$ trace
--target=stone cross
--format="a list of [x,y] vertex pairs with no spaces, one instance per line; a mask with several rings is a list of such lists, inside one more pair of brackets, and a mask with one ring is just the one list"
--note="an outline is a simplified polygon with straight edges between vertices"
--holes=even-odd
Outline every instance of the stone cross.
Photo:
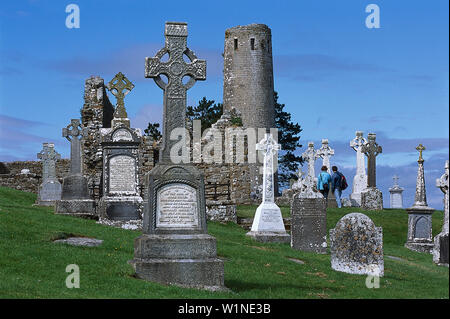
[[264,171],[263,176],[263,203],[274,203],[274,179],[273,177],[275,169],[274,166],[274,158],[277,153],[277,151],[281,149],[281,146],[275,141],[270,133],[265,133],[265,138],[255,145],[257,150],[264,151],[264,163],[263,167]]
[[419,153],[419,160],[417,161],[422,162],[424,162],[424,160],[422,156],[422,152],[427,149],[421,144],[419,144],[416,148],[417,151],[418,149]]
[[322,139],[322,144],[321,148],[317,151],[317,153],[321,158],[322,156],[323,161],[322,165],[325,166],[327,166],[327,171],[330,175],[331,174],[330,161],[330,156],[333,156],[334,154],[334,150],[330,148],[328,141],[328,139]]
[[82,131],[79,119],[71,119],[71,123],[67,127],[62,129],[62,136],[66,138],[71,144],[70,172],[70,175],[81,174],[81,145],[80,141],[82,137]]
[[56,179],[56,160],[60,159],[61,158],[60,154],[55,151],[54,148],[54,144],[52,143],[43,143],[43,148],[41,152],[37,153],[37,158],[43,161],[43,173],[42,177],[43,181],[45,181],[49,179]]
[[361,150],[368,158],[368,180],[367,187],[376,187],[376,158],[382,151],[382,147],[376,143],[376,133],[368,133],[368,141],[362,146]]
[[[145,66],[145,78],[153,78],[157,85],[164,91],[163,109],[163,139],[160,154],[161,162],[170,162],[170,148],[179,141],[169,139],[170,135],[173,130],[177,128],[185,128],[186,123],[186,92],[194,85],[197,80],[206,80],[206,61],[197,59],[196,55],[187,46],[187,24],[176,22],[166,22],[165,29],[165,47],[158,51],[154,57],[146,57]],[[169,57],[167,62],[160,61],[166,53]],[[160,76],[164,75],[169,79],[166,84]],[[189,77],[188,83],[183,84],[183,77]],[[187,56],[190,62],[185,62],[183,55]]]
[[422,156],[422,153],[425,148],[422,144],[419,144],[416,148],[419,152],[418,167],[418,171],[416,183],[416,186],[415,201],[413,206],[428,206],[427,203],[424,172],[424,165],[423,167],[424,160]]
[[398,183],[399,177],[396,175],[393,176],[394,184],[393,186],[399,186]]
[[360,175],[362,176],[366,175],[365,166],[365,162],[364,155],[361,150],[363,145],[367,142],[365,138],[363,136],[363,132],[361,131],[356,131],[356,137],[351,141],[350,142],[350,147],[352,147],[356,152],[356,159],[357,157],[356,166],[356,175]]
[[315,177],[315,169],[314,167],[316,159],[320,157],[317,150],[314,149],[314,145],[313,141],[308,143],[308,148],[302,155],[303,160],[307,162],[308,162],[308,171],[307,176],[306,178],[313,182]]
[[447,233],[449,232],[449,193],[448,195],[449,188],[449,161],[447,160],[445,164],[445,172],[440,178],[436,180],[436,185],[444,194],[444,222],[442,232]]
[[106,86],[111,93],[115,96],[117,100],[116,107],[114,114],[114,118],[128,118],[127,113],[124,104],[124,97],[134,88],[134,84],[129,81],[120,71],[115,76]]

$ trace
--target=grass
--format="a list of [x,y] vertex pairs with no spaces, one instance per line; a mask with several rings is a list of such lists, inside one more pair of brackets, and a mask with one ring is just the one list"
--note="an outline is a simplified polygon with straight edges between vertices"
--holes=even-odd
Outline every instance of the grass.
[[[368,289],[365,285],[365,276],[347,274],[333,271],[330,266],[330,256],[296,251],[290,248],[289,244],[263,244],[255,242],[245,236],[246,230],[235,224],[222,224],[208,221],[208,232],[217,238],[218,255],[225,260],[225,284],[231,292],[213,292],[169,286],[143,281],[133,277],[133,268],[126,262],[133,258],[133,240],[141,234],[137,231],[119,229],[97,224],[93,221],[73,217],[53,215],[52,208],[31,206],[37,196],[33,194],[0,187],[0,298],[296,298],[449,298],[449,268],[434,265],[430,254],[412,252],[402,246],[406,239],[407,217],[405,210],[385,210],[381,212],[365,212],[377,225],[383,227],[385,263],[385,276],[380,278],[380,289]],[[52,239],[63,238],[69,234],[73,234],[104,239],[100,247],[78,247],[52,243]],[[77,264],[80,269],[80,289],[66,289],[65,281],[68,274],[65,270],[68,264]],[[361,210],[353,208],[336,209],[328,210],[328,228],[332,228],[341,217],[350,212]],[[433,235],[437,234],[442,226],[443,213],[437,210],[433,215]],[[256,206],[239,206],[239,215],[255,211]],[[401,261],[389,259],[386,255],[400,257]],[[302,260],[304,264],[295,263],[288,258]]]

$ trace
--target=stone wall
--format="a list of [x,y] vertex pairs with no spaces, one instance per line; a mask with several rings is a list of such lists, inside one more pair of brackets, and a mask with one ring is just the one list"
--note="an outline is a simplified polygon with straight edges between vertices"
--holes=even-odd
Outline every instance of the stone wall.
[[[3,163],[9,171],[9,174],[0,174],[0,186],[2,186],[24,191],[36,193],[38,192],[38,188],[42,180],[42,163],[39,161],[16,161],[14,162],[7,162]],[[56,161],[56,172],[58,180],[62,183],[64,177],[69,173],[70,165],[70,159],[61,159]],[[27,169],[31,172],[28,174],[21,174],[22,169]]]

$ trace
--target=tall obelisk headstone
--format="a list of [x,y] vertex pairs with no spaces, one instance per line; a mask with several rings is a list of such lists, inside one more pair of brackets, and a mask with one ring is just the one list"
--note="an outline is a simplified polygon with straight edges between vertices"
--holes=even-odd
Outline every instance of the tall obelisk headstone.
[[61,185],[56,176],[56,161],[61,158],[60,154],[55,151],[54,147],[54,143],[43,143],[43,148],[40,153],[37,154],[37,158],[41,160],[43,165],[42,176],[43,181],[39,187],[38,197],[35,205],[49,206],[53,206],[57,200],[61,200]]
[[266,133],[264,139],[257,144],[256,145],[256,149],[264,152],[263,193],[262,203],[258,207],[256,211],[251,229],[246,235],[251,237],[260,242],[290,242],[290,236],[286,233],[280,208],[275,204],[274,197],[274,173],[276,169],[274,165],[274,158],[281,147],[273,138],[271,134]]
[[444,194],[444,218],[442,230],[434,239],[433,260],[436,264],[440,265],[449,266],[449,193],[448,195],[449,187],[449,161],[447,160],[445,164],[445,172],[440,178],[436,180],[436,186],[441,189]]
[[422,153],[426,148],[420,143],[419,146],[415,149],[419,151],[418,168],[416,186],[415,201],[412,207],[407,208],[406,210],[408,214],[408,230],[407,241],[404,246],[415,251],[432,253],[433,246],[432,235],[432,214],[435,209],[428,207],[427,202],[425,184],[424,170]]
[[70,124],[65,128],[62,129],[62,136],[66,138],[71,144],[70,170],[69,175],[63,179],[61,200],[57,201],[55,207],[55,213],[60,214],[64,214],[82,217],[92,218],[96,217],[95,210],[95,200],[90,199],[87,180],[82,174],[81,142],[80,141],[82,137],[82,128],[78,119],[72,119]]
[[367,156],[368,160],[368,178],[367,187],[361,194],[361,208],[365,210],[383,210],[383,198],[382,193],[376,186],[376,158],[382,151],[382,147],[377,144],[376,139],[376,133],[368,133],[368,141],[362,146],[361,151]]
[[[157,84],[164,92],[163,131],[163,139],[160,154],[160,162],[145,176],[148,190],[144,211],[143,235],[135,239],[135,255],[131,262],[139,278],[162,283],[209,289],[224,289],[224,268],[223,261],[217,258],[216,239],[207,233],[203,174],[191,163],[182,162],[177,164],[173,163],[171,149],[178,149],[177,143],[185,144],[185,135],[181,133],[181,141],[169,139],[175,129],[185,132],[186,118],[186,92],[198,80],[206,80],[206,61],[198,60],[194,53],[187,48],[187,23],[167,22],[165,26],[165,46],[152,58],[146,58],[145,77],[154,79]],[[188,84],[182,84],[183,76],[190,76]],[[169,56],[168,62],[162,62],[161,59],[167,52]],[[164,83],[160,76],[164,73],[168,78],[168,83]],[[189,58],[190,62],[184,62],[183,53]]]
[[363,131],[356,131],[356,137],[350,142],[350,146],[356,151],[356,173],[353,179],[352,192],[350,196],[351,206],[357,207],[361,206],[361,192],[366,189],[367,185],[367,176],[365,166],[365,156],[362,150],[362,146],[368,142],[363,136]]
[[108,83],[107,87],[117,99],[116,108],[113,119],[111,122],[111,128],[103,128],[101,131],[101,142],[103,157],[103,184],[102,196],[99,202],[98,209],[98,213],[101,223],[103,219],[120,221],[137,220],[142,218],[143,206],[143,200],[140,194],[138,174],[139,168],[139,148],[142,136],[140,129],[132,129],[126,113],[124,102],[124,97],[133,89],[134,85],[120,72]]
[[398,185],[398,179],[399,179],[397,175],[393,176],[394,184],[390,189],[389,187],[390,197],[390,208],[403,208],[403,199],[402,194],[404,190],[403,188]]
[[[322,144],[321,148],[317,151],[317,153],[322,159],[322,166],[326,166],[327,167],[327,171],[330,175],[332,174],[330,161],[330,157],[334,155],[335,153],[334,149],[332,149],[329,145],[328,139],[322,139]],[[331,188],[330,186],[329,190],[327,207],[337,207],[336,199],[333,192],[331,192]]]

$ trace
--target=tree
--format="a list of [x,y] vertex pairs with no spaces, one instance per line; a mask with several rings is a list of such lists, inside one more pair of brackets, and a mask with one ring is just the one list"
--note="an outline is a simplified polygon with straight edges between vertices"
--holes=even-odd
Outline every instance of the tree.
[[295,150],[303,146],[299,143],[300,137],[300,132],[302,132],[301,126],[297,123],[293,123],[291,119],[291,114],[285,111],[284,110],[285,104],[278,103],[278,93],[274,90],[275,120],[276,126],[278,129],[278,142],[281,146],[281,151],[279,155],[278,166],[278,183],[280,189],[289,186],[290,179],[297,179],[296,173],[298,169],[299,165],[303,163],[302,157],[294,154]]
[[188,118],[192,121],[196,119],[201,120],[201,127],[202,133],[206,129],[211,127],[211,125],[215,123],[221,117],[223,113],[223,103],[214,103],[214,100],[208,100],[204,96],[199,102],[197,107],[188,106],[186,114]]
[[149,123],[147,129],[144,130],[145,135],[148,136],[152,137],[154,141],[158,141],[162,136],[162,135],[159,129],[160,125],[159,123]]

